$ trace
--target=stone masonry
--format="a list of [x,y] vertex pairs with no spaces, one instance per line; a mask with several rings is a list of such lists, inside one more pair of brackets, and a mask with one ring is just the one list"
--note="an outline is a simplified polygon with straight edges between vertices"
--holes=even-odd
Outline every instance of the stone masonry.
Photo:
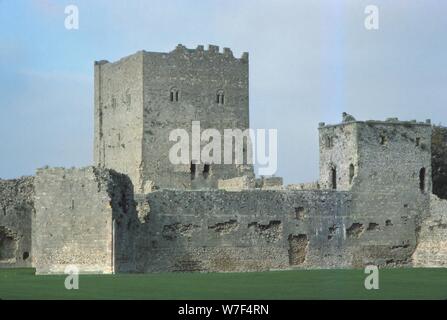
[[358,121],[344,113],[342,123],[333,125],[319,124],[320,176],[318,181],[284,186],[280,177],[255,177],[245,144],[243,151],[245,162],[241,164],[197,163],[190,156],[190,164],[171,164],[168,157],[170,147],[169,132],[180,127],[191,133],[192,121],[200,121],[201,129],[212,128],[221,131],[227,128],[244,130],[249,128],[248,99],[248,54],[244,53],[241,58],[234,57],[230,49],[213,46],[188,49],[179,44],[171,53],[158,53],[142,51],[113,63],[106,61],[95,62],[94,133],[94,166],[79,169],[39,168],[36,175],[15,180],[0,180],[0,267],[35,267],[38,274],[63,273],[67,266],[75,265],[84,273],[155,272],[202,272],[255,271],[302,268],[360,268],[372,263],[381,267],[447,266],[447,202],[432,195],[431,143],[432,129],[430,122],[402,121],[394,118],[383,121]]

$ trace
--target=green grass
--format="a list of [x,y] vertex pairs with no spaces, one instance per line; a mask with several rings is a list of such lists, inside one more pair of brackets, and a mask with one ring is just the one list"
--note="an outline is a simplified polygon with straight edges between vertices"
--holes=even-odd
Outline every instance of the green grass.
[[64,286],[65,275],[36,276],[33,269],[0,269],[0,299],[197,299],[201,300],[206,299],[447,299],[447,269],[380,269],[380,290],[366,290],[363,283],[366,276],[362,270],[307,270],[243,273],[172,273],[150,274],[88,275],[80,275],[79,290],[66,290]]

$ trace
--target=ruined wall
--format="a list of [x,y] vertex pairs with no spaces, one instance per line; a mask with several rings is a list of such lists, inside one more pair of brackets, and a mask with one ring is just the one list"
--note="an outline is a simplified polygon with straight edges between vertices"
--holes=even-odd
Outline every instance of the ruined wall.
[[360,267],[372,263],[382,266],[406,265],[414,249],[415,228],[411,223],[387,220],[393,213],[394,208],[382,203],[382,212],[376,212],[377,206],[361,212],[364,216],[357,214],[360,207],[354,204],[352,193],[329,191],[275,190],[246,190],[238,192],[214,191],[188,191],[160,190],[138,198],[138,214],[141,222],[137,248],[137,270],[141,272],[184,271],[249,271],[291,268],[341,268]]
[[[217,188],[217,179],[226,179],[244,175],[253,175],[252,165],[228,165],[210,164],[209,173],[205,173],[205,164],[201,163],[196,165],[195,174],[191,174],[191,164],[175,165],[171,164],[168,157],[170,148],[176,143],[168,140],[170,131],[178,128],[185,129],[191,135],[191,121],[200,121],[201,130],[215,128],[223,135],[223,129],[230,128],[237,128],[245,131],[249,126],[249,98],[248,91],[249,71],[248,54],[244,54],[242,58],[235,58],[230,49],[224,48],[223,53],[219,51],[219,47],[210,45],[207,51],[201,45],[193,50],[178,44],[176,49],[168,53],[144,52],[144,121],[143,156],[144,164],[142,173],[144,177],[144,184],[149,186],[155,185],[161,188],[174,188],[185,189],[211,187]],[[224,101],[217,101],[218,92],[224,95]],[[202,141],[201,146],[205,145],[208,141]],[[171,102],[171,91],[174,98]],[[244,160],[246,156],[246,147],[244,153]],[[222,139],[221,144],[223,149],[224,144]],[[144,190],[149,191],[149,187]]]
[[95,107],[94,116],[95,120],[94,143],[94,165],[101,167],[110,168],[130,176],[137,188],[141,188],[142,145],[143,121],[143,53],[139,52],[113,63],[105,61],[95,62]]
[[357,229],[359,240],[361,240],[354,249],[353,266],[362,266],[370,263],[382,266],[411,266],[411,256],[415,249],[417,244],[417,235],[423,218],[428,214],[429,208],[429,195],[420,193],[415,193],[405,192],[399,193],[399,189],[396,185],[396,192],[391,193],[367,192],[352,192],[352,208],[351,219],[354,224],[350,227]]
[[417,267],[447,267],[447,200],[439,199],[436,195],[432,195],[430,201],[430,215],[425,219],[421,225],[418,240],[418,244],[413,256],[413,265]]
[[[237,192],[215,191],[176,191],[164,190],[154,192],[139,200],[139,208],[146,208],[137,249],[138,255],[137,261],[138,271],[149,272],[174,271],[252,271],[312,265],[316,260],[320,261],[329,246],[320,247],[327,236],[327,229],[316,234],[314,223],[320,231],[320,224],[325,225],[335,217],[346,215],[344,206],[349,195],[332,192],[286,192],[254,190]],[[331,265],[331,258],[326,258],[327,264]]]
[[36,212],[32,230],[34,265],[38,274],[51,273],[62,273],[67,265],[76,265],[81,272],[108,273],[123,271],[133,271],[133,239],[136,229],[136,218],[134,206],[132,186],[128,177],[110,170],[88,167],[80,169],[66,169],[60,168],[38,169],[35,179],[35,204]]
[[30,267],[32,262],[31,251],[31,223],[34,212],[34,208],[33,197],[34,193],[33,182],[33,177],[22,177],[22,178],[10,180],[0,180],[0,268],[7,267]]
[[255,180],[255,182],[256,188],[267,189],[280,189],[284,188],[283,182],[283,178],[281,177],[273,177],[275,176],[270,177],[266,177],[262,177]]
[[255,180],[253,177],[249,176],[243,176],[239,177],[233,178],[222,180],[224,179],[219,179],[218,182],[218,189],[221,189],[229,191],[237,191],[249,189],[253,189],[255,186]]

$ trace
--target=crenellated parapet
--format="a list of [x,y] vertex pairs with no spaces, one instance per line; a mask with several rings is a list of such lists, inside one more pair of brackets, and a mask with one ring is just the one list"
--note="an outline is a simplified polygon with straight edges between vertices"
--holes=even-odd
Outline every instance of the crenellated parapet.
[[199,45],[194,49],[189,49],[185,46],[181,44],[178,44],[175,49],[167,54],[177,54],[179,53],[187,55],[191,57],[208,57],[212,58],[219,57],[223,57],[228,59],[232,59],[247,63],[249,57],[248,52],[244,52],[240,58],[236,58],[233,53],[231,49],[225,46],[221,52],[220,50],[220,46],[208,44],[208,49],[205,49],[203,45]]

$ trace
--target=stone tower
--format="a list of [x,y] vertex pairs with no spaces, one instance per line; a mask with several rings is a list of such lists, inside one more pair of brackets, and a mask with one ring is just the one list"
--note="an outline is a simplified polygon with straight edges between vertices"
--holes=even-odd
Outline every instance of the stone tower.
[[[194,49],[189,49],[179,44],[173,52],[165,53],[148,52],[142,51],[113,63],[106,61],[95,62],[95,121],[94,162],[98,166],[114,169],[131,177],[136,192],[147,192],[157,188],[178,188],[183,189],[216,187],[218,179],[224,179],[253,174],[253,167],[245,161],[241,164],[228,164],[198,163],[192,160],[187,164],[172,164],[169,160],[169,150],[175,142],[169,141],[169,133],[175,129],[184,129],[191,134],[192,121],[200,121],[201,130],[215,127],[222,135],[224,129],[239,129],[244,130],[249,128],[249,96],[248,77],[249,73],[248,54],[244,53],[241,58],[235,58],[230,49],[225,48],[219,53],[219,47],[210,45],[207,51],[201,45]],[[244,159],[247,159],[247,148],[244,147]]]
[[[431,187],[431,126],[430,122],[403,121],[393,118],[383,121],[357,121],[346,114],[341,124],[329,125],[320,124],[319,130],[320,158],[320,188],[347,191],[351,194],[349,214],[345,217],[334,215],[339,224],[346,226],[345,230],[349,245],[353,244],[351,265],[360,266],[372,263],[378,265],[410,265],[410,257],[417,244],[417,231],[420,227],[422,219],[429,214]],[[359,240],[354,242],[348,239]]]
[[320,161],[320,184],[322,188],[327,189],[379,192],[393,192],[418,191],[429,194],[431,190],[431,125],[429,119],[424,123],[413,121],[400,121],[396,118],[392,118],[385,121],[356,121],[352,117],[340,124],[330,125],[320,124],[319,131]]

